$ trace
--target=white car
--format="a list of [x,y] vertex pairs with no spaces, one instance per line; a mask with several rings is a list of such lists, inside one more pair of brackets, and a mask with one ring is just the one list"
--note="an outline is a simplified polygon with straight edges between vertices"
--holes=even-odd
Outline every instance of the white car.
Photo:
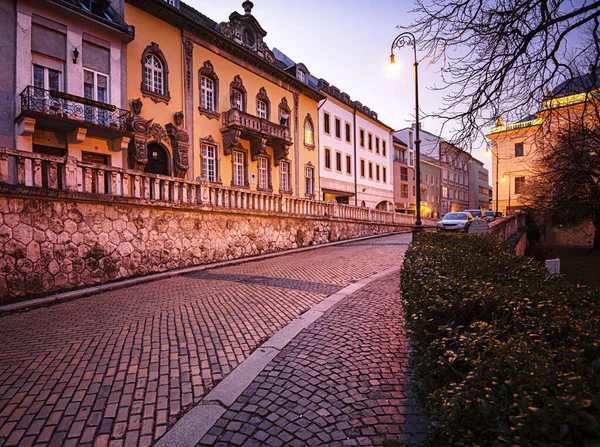
[[460,212],[451,212],[444,215],[437,225],[438,230],[445,231],[460,231],[467,232],[469,227],[471,223],[474,219],[471,213],[464,211]]

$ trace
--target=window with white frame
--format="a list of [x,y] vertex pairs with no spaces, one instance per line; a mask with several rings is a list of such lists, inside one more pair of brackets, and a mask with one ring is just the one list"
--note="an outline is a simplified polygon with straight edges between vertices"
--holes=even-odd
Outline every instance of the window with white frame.
[[290,177],[289,179],[290,171],[290,166],[289,162],[281,161],[280,164],[280,189],[284,191],[290,191]]
[[201,107],[206,110],[215,111],[215,91],[214,84],[213,80],[206,76],[202,76],[201,81]]
[[268,166],[269,162],[268,158],[264,157],[259,157],[257,161],[258,169],[258,188],[263,189],[269,189]]
[[164,68],[161,60],[154,54],[150,53],[145,56],[144,67],[144,85],[147,90],[162,95],[164,94]]
[[314,194],[314,168],[310,166],[306,166],[305,170],[306,190],[306,194]]
[[62,89],[62,74],[58,69],[52,68],[45,66],[34,64],[33,67],[33,84],[35,88],[50,90],[54,90],[61,91]]
[[244,94],[240,91],[236,89],[232,89],[232,96],[231,103],[232,107],[236,108],[239,110],[244,111]]
[[267,119],[267,104],[263,101],[258,99],[257,104],[257,115],[258,117],[263,119]]
[[297,77],[299,81],[304,82],[306,82],[306,76],[305,72],[301,69],[298,69]]
[[[109,103],[108,90],[108,76],[105,74],[86,69],[84,71],[84,98],[104,103]],[[90,107],[86,106],[84,114],[86,121],[93,122],[102,125],[106,125],[108,116],[106,110],[95,107]]]
[[217,149],[215,145],[203,143],[201,147],[202,167],[202,177],[211,182],[217,182],[218,177],[217,172]]
[[244,153],[237,151],[233,151],[232,155],[233,169],[233,184],[236,186],[245,186],[245,166]]

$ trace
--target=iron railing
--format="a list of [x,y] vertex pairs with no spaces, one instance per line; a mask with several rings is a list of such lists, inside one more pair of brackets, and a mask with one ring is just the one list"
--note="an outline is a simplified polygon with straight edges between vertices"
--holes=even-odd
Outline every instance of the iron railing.
[[126,131],[127,122],[130,116],[130,112],[126,110],[120,109],[113,105],[100,102],[54,90],[48,90],[32,86],[27,86],[21,94],[21,112],[35,112],[57,117],[86,122],[97,125],[116,129]]

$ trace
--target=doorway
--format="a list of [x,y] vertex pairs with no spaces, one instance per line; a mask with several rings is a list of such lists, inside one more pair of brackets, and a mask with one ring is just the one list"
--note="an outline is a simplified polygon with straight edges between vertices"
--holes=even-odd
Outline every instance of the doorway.
[[147,145],[148,155],[148,161],[145,167],[144,172],[149,173],[170,176],[169,161],[169,157],[168,153],[162,145],[155,143],[151,143]]

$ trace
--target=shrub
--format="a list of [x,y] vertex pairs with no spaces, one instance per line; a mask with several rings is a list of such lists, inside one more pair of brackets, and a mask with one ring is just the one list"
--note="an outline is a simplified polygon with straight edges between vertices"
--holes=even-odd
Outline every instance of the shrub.
[[416,375],[416,394],[427,409],[431,420],[431,441],[433,445],[599,445],[600,441],[600,316],[597,297],[591,291],[574,288],[558,275],[549,275],[543,264],[530,258],[516,256],[510,247],[492,237],[435,233],[422,233],[407,251],[401,275],[402,294]]

